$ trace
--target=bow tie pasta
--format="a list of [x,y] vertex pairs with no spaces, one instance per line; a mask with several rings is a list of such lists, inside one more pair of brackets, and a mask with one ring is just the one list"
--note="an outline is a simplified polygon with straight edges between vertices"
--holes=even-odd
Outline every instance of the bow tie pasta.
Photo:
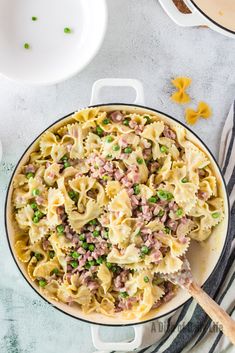
[[[125,111],[113,111],[108,113],[99,108],[81,110],[68,118],[70,123],[61,123],[59,129],[45,132],[39,139],[37,146],[30,156],[28,161],[14,179],[14,188],[12,200],[18,232],[15,241],[15,251],[19,260],[25,264],[31,280],[36,282],[43,294],[49,297],[80,308],[88,314],[94,311],[107,315],[120,315],[126,319],[142,318],[151,310],[158,307],[173,297],[177,289],[175,285],[164,279],[164,275],[178,271],[182,265],[182,261],[190,245],[190,240],[202,241],[209,237],[213,229],[224,218],[223,201],[219,195],[216,178],[211,168],[209,159],[197,146],[187,139],[185,129],[177,124],[170,127],[156,115],[142,115]],[[182,96],[189,82],[180,82],[179,89]]]

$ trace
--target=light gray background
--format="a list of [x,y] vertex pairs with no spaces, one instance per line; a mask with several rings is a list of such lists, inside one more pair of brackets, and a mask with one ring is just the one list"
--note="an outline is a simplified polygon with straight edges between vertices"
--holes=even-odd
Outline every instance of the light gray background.
[[[210,104],[213,110],[213,118],[207,121],[201,121],[193,128],[217,156],[220,135],[225,119],[235,95],[235,41],[204,28],[182,28],[175,25],[165,14],[156,0],[107,0],[109,13],[108,30],[101,50],[89,66],[82,73],[67,81],[54,86],[36,88],[24,86],[0,77],[0,138],[3,144],[4,155],[0,168],[0,209],[1,213],[0,236],[0,353],[7,353],[65,353],[89,353],[95,350],[92,346],[89,325],[75,320],[64,315],[43,302],[22,278],[12,259],[7,245],[3,219],[5,194],[9,179],[16,162],[30,142],[44,129],[56,119],[88,104],[90,99],[91,88],[94,81],[104,77],[118,77],[137,78],[143,82],[146,96],[146,105],[160,109],[183,121],[184,108],[173,103],[169,99],[172,90],[170,79],[179,75],[189,75],[193,81],[189,92],[193,100],[192,105],[196,105],[199,100],[204,100]],[[104,329],[104,337],[108,338],[120,336],[125,337],[131,336],[131,329]],[[105,91],[105,98],[115,101],[122,99],[127,102],[132,101],[132,93],[124,91],[117,100],[116,91],[110,92]]]

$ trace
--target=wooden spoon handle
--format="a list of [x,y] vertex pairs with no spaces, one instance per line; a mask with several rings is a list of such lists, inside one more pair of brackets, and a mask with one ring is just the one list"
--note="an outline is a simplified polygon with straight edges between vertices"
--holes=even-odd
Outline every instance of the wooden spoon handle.
[[205,292],[200,288],[198,284],[193,281],[191,285],[189,287],[189,292],[193,297],[195,299],[213,321],[215,324],[219,325],[219,328],[223,331],[224,335],[228,337],[233,344],[234,346],[235,344],[235,322],[217,303]]

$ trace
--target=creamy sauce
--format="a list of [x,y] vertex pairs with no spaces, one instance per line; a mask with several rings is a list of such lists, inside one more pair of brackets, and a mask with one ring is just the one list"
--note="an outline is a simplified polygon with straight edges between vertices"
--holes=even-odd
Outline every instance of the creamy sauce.
[[230,30],[235,31],[235,0],[194,0],[193,2],[211,19],[217,23]]

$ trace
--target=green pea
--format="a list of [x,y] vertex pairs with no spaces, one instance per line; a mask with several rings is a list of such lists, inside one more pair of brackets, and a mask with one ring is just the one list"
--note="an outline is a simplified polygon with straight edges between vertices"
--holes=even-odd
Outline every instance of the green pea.
[[165,211],[164,210],[160,210],[157,215],[158,217],[162,217],[165,213]]
[[108,154],[108,156],[107,154],[105,158],[108,159],[112,159],[112,155],[110,154]]
[[29,43],[24,43],[24,47],[25,49],[29,49],[30,47]]
[[143,245],[140,250],[142,254],[146,255],[147,254],[149,253],[150,249],[145,245]]
[[92,220],[88,223],[91,225],[98,225],[98,221],[95,219]]
[[64,232],[64,226],[61,224],[56,227],[57,232],[61,234],[62,233]]
[[124,149],[124,153],[129,154],[132,152],[132,148],[131,147],[127,147]]
[[106,262],[106,265],[108,269],[111,269],[112,265],[110,262]]
[[58,275],[59,273],[59,269],[58,268],[54,268],[52,271],[53,274]]
[[42,255],[40,253],[36,252],[35,251],[34,255],[36,258],[38,262],[40,259],[42,259]]
[[32,16],[32,21],[37,21],[37,17],[36,16]]
[[95,245],[93,244],[89,244],[88,248],[92,253],[94,251],[95,247]]
[[158,192],[157,190],[157,195],[159,198],[160,199],[164,201],[168,201],[172,199],[173,198],[173,194],[169,192],[163,190],[159,190]]
[[69,27],[65,27],[64,29],[64,33],[69,34],[71,33],[71,29]]
[[37,210],[37,204],[34,202],[30,204],[30,206],[33,210]]
[[82,248],[86,250],[88,249],[88,243],[86,242],[82,242]]
[[96,229],[93,233],[94,238],[95,237],[98,237],[100,234],[101,233],[97,230]]
[[36,188],[32,190],[32,195],[34,196],[38,196],[40,194],[40,190]]
[[185,177],[186,178],[181,179],[182,184],[183,183],[187,183],[188,181],[189,180]]
[[49,256],[51,259],[54,258],[55,254],[55,252],[53,251],[49,251]]
[[170,228],[166,227],[165,226],[164,231],[167,235],[168,234],[170,233]]
[[111,143],[113,141],[113,137],[111,136],[107,136],[106,138],[106,142],[109,143]]
[[87,262],[84,267],[85,267],[85,269],[89,270],[91,266],[89,263],[90,262]]
[[61,159],[63,162],[68,160],[68,156],[66,155],[64,155]]
[[33,220],[33,224],[34,222],[36,224],[37,222],[38,224],[40,219],[38,217],[34,216],[32,220]]
[[84,241],[86,238],[84,234],[80,234],[79,239],[80,241]]
[[144,161],[142,158],[138,157],[137,158],[136,160],[139,165],[142,165]]
[[90,266],[95,266],[96,263],[95,260],[91,260],[88,262]]
[[110,120],[106,118],[101,122],[105,125],[108,125],[110,122]]
[[135,184],[133,188],[134,190],[134,194],[137,195],[140,193],[140,188],[139,184]]
[[109,232],[107,231],[103,231],[103,237],[106,239],[108,239],[109,235]]
[[78,195],[78,193],[74,191],[69,191],[68,194],[70,198],[74,201],[77,199]]
[[117,272],[117,265],[116,267],[115,265],[111,267],[111,271],[114,273]]
[[165,146],[161,146],[160,149],[161,152],[164,153],[168,152],[168,148]]
[[129,126],[130,119],[127,119],[127,118],[123,120],[123,124],[126,126]]
[[33,178],[35,175],[34,173],[30,172],[26,174],[27,179]]
[[64,168],[67,168],[71,166],[72,165],[68,162],[70,161],[65,161],[64,164]]
[[219,218],[220,214],[219,212],[215,212],[211,214],[213,215],[212,216],[214,219]]
[[121,292],[119,293],[120,297],[125,298],[127,298],[129,296],[127,292],[125,291],[126,292]]
[[73,259],[78,259],[81,255],[76,251],[75,251],[71,253],[71,257],[75,258]]
[[47,283],[46,282],[45,280],[39,280],[39,282],[38,282],[40,287],[45,287]]
[[146,124],[150,124],[152,121],[150,117],[148,116],[144,116],[144,117],[146,120]]
[[78,266],[78,262],[77,261],[73,261],[70,263],[73,268],[77,268]]
[[99,257],[98,257],[97,261],[96,259],[97,264],[102,264],[104,260],[103,259],[101,256]]
[[151,203],[156,203],[158,199],[156,199],[158,198],[153,196],[151,197],[147,200]]
[[182,216],[183,212],[182,208],[179,208],[176,212],[177,217],[178,216]]
[[144,278],[143,278],[145,283],[148,283],[149,281],[149,277],[148,276],[144,276]]
[[102,136],[104,131],[103,130],[100,126],[97,126],[96,129],[96,133],[100,136]]
[[36,210],[34,214],[36,218],[37,216],[39,219],[43,217],[44,215],[41,211],[37,210],[37,212]]
[[120,150],[120,146],[119,145],[115,145],[112,147],[113,151],[117,151]]

